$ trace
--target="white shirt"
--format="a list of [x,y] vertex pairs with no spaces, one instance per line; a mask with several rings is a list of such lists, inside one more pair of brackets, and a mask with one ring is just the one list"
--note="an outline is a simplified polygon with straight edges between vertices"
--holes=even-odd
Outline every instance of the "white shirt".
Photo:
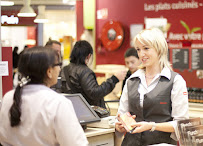
[[84,146],[89,145],[83,130],[79,123],[72,105],[71,101],[47,87],[43,85],[28,85],[23,88],[22,96],[21,115],[21,121],[19,126],[15,127],[10,127],[9,112],[10,108],[13,103],[13,99],[14,89],[6,94],[3,99],[0,114],[0,141],[3,145],[8,146],[12,145],[25,146],[72,146]]
[[[176,136],[178,136],[177,121],[178,120],[189,118],[188,111],[188,94],[185,80],[183,79],[181,75],[177,74],[174,79],[173,86],[171,93],[172,110],[171,115],[172,116],[174,121],[170,121],[169,123],[173,126],[175,130]],[[140,103],[141,107],[143,107],[143,103],[144,95],[154,89],[158,83],[159,80],[161,76],[164,76],[169,79],[171,78],[171,73],[169,68],[165,67],[161,72],[161,73],[156,75],[152,81],[149,86],[147,86],[145,76],[145,71],[141,69],[140,69],[131,75],[128,80],[127,80],[122,93],[120,101],[120,105],[118,111],[118,113],[123,114],[127,112],[128,112],[128,94],[127,83],[129,79],[135,77],[139,77],[141,81],[140,85],[139,83],[138,91],[140,94]],[[176,138],[172,136],[174,135],[171,136],[174,138]]]

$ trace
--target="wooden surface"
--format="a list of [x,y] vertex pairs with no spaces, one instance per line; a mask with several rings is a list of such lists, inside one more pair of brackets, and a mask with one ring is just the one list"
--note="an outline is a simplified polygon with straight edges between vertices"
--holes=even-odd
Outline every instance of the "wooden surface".
[[92,128],[88,127],[85,131],[85,133],[86,137],[90,137],[104,134],[113,133],[115,132],[115,129],[113,128],[108,129],[96,128]]

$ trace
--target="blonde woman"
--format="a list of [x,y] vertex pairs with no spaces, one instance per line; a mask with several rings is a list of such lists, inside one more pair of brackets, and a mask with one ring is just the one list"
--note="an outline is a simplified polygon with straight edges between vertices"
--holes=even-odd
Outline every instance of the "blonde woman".
[[[178,74],[172,71],[170,64],[167,58],[168,48],[167,43],[162,32],[156,28],[142,30],[135,38],[135,48],[141,61],[140,69],[131,75],[132,76],[128,79],[123,91],[120,102],[120,106],[118,112],[118,116],[127,112],[130,112],[135,118],[136,124],[132,125],[135,129],[130,133],[126,133],[126,134],[122,143],[122,146],[142,146],[165,143],[170,144],[177,144],[175,135],[177,134],[177,120],[184,119],[188,118],[188,98],[186,84],[185,80]],[[119,120],[116,124],[116,129],[117,133],[124,134],[126,131],[123,126]]]

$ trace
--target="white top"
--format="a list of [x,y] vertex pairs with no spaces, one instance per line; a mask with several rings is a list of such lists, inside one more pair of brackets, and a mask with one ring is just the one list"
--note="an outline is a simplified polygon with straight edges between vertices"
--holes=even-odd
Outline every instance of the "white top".
[[71,101],[47,87],[43,85],[28,85],[23,87],[21,111],[22,111],[21,122],[19,126],[11,128],[10,124],[9,115],[9,110],[13,102],[13,98],[14,90],[10,91],[4,96],[0,113],[0,142],[5,146],[15,145],[22,146],[68,146],[84,146],[89,145],[83,130],[79,123],[72,105]]
[[[172,116],[174,121],[170,121],[169,123],[171,123],[175,130],[176,136],[178,136],[177,121],[177,120],[189,118],[188,111],[188,94],[185,80],[183,79],[181,75],[177,74],[174,79],[173,86],[171,93],[172,109],[171,116]],[[145,76],[145,71],[141,69],[140,69],[131,75],[126,82],[121,96],[119,110],[118,108],[118,113],[122,114],[128,112],[128,96],[127,81],[131,78],[135,77],[139,77],[141,81],[140,85],[139,83],[138,91],[140,94],[140,104],[142,108],[143,106],[144,93],[145,94],[146,94],[155,88],[161,76],[164,76],[169,79],[171,78],[171,73],[169,68],[165,67],[161,72],[161,73],[156,75],[152,81],[149,86],[147,86]]]

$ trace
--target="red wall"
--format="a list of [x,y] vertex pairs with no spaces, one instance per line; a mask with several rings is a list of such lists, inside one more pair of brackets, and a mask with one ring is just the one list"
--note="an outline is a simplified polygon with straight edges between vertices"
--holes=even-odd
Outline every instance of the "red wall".
[[97,42],[97,48],[100,44],[100,41],[99,41],[101,34],[100,35],[103,25],[110,20],[113,20],[118,21],[123,25],[124,31],[124,40],[122,46],[118,49],[112,52],[106,51],[106,49],[102,47],[101,50],[96,49],[96,64],[124,64],[124,53],[126,49],[130,47],[130,35],[129,28],[130,24],[139,23],[144,23],[143,6],[143,2],[138,0],[127,0],[129,1],[123,0],[116,0],[116,2],[113,0],[97,0],[96,3],[96,9],[99,10],[105,8],[109,9],[108,10],[108,18],[106,19],[97,19],[96,22],[96,37],[98,41]]
[[[170,32],[175,33],[185,33],[186,35],[186,29],[180,24],[180,20],[182,20],[186,22],[189,26],[190,28],[197,27],[202,27],[202,30],[197,32],[198,33],[203,33],[203,22],[201,19],[202,16],[199,15],[203,13],[203,1],[201,0],[187,0],[187,2],[196,2],[192,4],[196,5],[194,7],[198,6],[198,8],[179,9],[172,9],[172,8],[169,10],[159,10],[158,12],[152,11],[144,11],[144,17],[153,18],[162,17],[167,18],[168,22],[171,23],[171,27],[168,33],[169,34]],[[185,0],[165,0],[161,2],[157,2],[157,0],[144,0],[143,3],[152,4],[165,4],[163,3],[171,4],[171,7],[174,3],[176,4],[182,2],[180,3],[184,4]],[[203,43],[203,41],[202,40],[198,41],[199,40],[193,40],[193,43]],[[171,41],[169,42],[176,43],[181,42],[179,41]]]
[[[202,22],[199,16],[203,13],[203,4],[202,0],[197,0],[194,2],[198,3],[198,8],[188,9],[183,9],[175,10],[173,9],[169,10],[149,11],[145,11],[144,8],[144,4],[158,6],[158,4],[163,4],[167,3],[172,5],[172,3],[184,2],[184,0],[164,0],[160,2],[161,1],[153,0],[127,0],[129,1],[123,0],[117,0],[116,2],[113,0],[97,0],[96,6],[97,10],[102,10],[100,9],[107,8],[108,10],[108,18],[106,19],[101,20],[96,19],[96,34],[97,40],[99,40],[101,35],[101,31],[103,26],[107,21],[112,20],[120,21],[124,28],[125,32],[125,36],[123,44],[119,49],[113,52],[109,52],[105,50],[105,48],[100,49],[103,51],[97,51],[96,57],[97,61],[95,62],[98,64],[115,64],[113,63],[120,64],[124,64],[123,56],[125,51],[129,46],[130,44],[129,37],[129,29],[131,24],[143,24],[144,26],[144,18],[158,18],[162,17],[167,18],[169,23],[171,23],[171,27],[168,33],[169,34],[170,32],[175,33],[185,33],[186,35],[186,29],[181,26],[180,21],[181,20],[185,21],[191,28],[196,27],[202,27],[202,31],[197,32],[202,34],[203,30],[203,19]],[[193,43],[202,43],[203,45],[203,40],[193,40]],[[174,40],[169,40],[171,44],[172,43],[180,43],[180,41]],[[97,41],[97,46],[99,46],[101,42]],[[192,0],[188,0],[189,3]]]
[[9,76],[3,76],[2,79],[2,83],[3,97],[7,91],[8,93],[8,91],[13,89],[13,77],[12,66],[13,68],[12,61],[12,48],[10,47],[2,47],[2,61],[8,61],[8,68]]
[[[199,44],[203,47],[203,21],[202,17],[203,11],[203,0],[186,0],[188,1],[182,0],[164,0],[160,1],[154,0],[113,0],[96,0],[96,10],[100,10],[106,8],[108,9],[108,17],[105,19],[96,19],[96,64],[124,64],[124,53],[129,46],[130,48],[130,35],[129,30],[131,24],[144,24],[144,18],[158,18],[162,17],[167,18],[169,24],[171,22],[171,27],[168,32],[168,36],[171,33],[176,34],[180,33],[187,34],[186,30],[182,26],[179,21],[181,20],[185,21],[191,28],[196,27],[202,27],[202,30],[197,32],[197,33],[201,34],[201,40],[193,40],[193,44]],[[124,26],[125,36],[124,41],[122,45],[119,49],[112,52],[107,51],[102,46],[100,50],[99,48],[101,45],[100,41],[101,31],[104,24],[111,20],[118,21]],[[179,71],[181,70],[175,70],[183,76],[187,83],[188,87],[192,87],[203,88],[203,79],[197,79],[196,74],[196,70],[191,70],[191,68],[188,70]],[[172,8],[172,6],[170,10],[148,11],[144,9],[144,5],[151,5],[158,6],[162,5],[162,9],[165,3],[171,5],[175,3],[178,4],[182,3],[182,7],[186,2],[189,2],[195,7],[187,9],[181,8],[177,10]],[[179,44],[182,42],[179,40],[169,40],[169,44]],[[191,54],[189,54],[190,60],[191,58]]]
[[77,40],[80,40],[80,36],[82,35],[84,29],[83,22],[83,1],[76,1],[76,14],[77,18],[76,22],[77,24]]
[[[27,39],[30,40],[36,40],[36,44],[38,44],[37,39],[37,27],[32,26],[34,27],[30,26],[28,27],[27,28]],[[34,47],[36,45],[28,45],[28,48]]]

